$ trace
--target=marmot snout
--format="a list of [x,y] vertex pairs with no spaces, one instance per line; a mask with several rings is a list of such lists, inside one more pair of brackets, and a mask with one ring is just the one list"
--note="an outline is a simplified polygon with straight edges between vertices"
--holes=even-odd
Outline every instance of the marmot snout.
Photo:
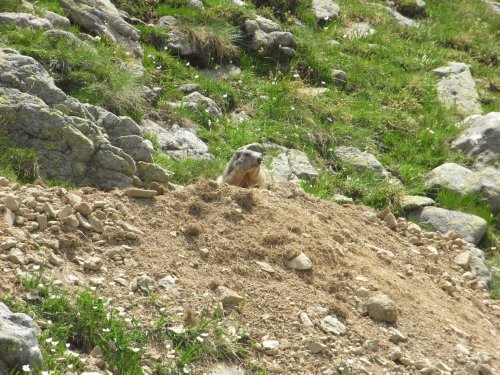
[[225,170],[223,175],[219,177],[217,181],[220,183],[226,183],[241,187],[262,187],[265,183],[265,173],[261,168],[261,164],[263,160],[262,154],[248,149],[240,149],[234,153]]

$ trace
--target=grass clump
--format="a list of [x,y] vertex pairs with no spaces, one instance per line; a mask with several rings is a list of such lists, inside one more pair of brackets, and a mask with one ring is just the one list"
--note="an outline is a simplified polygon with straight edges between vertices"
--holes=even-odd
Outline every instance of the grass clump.
[[22,4],[21,0],[3,0],[0,4],[0,12],[16,12],[20,10]]
[[108,308],[107,303],[96,295],[94,291],[86,290],[78,293],[74,298],[52,287],[50,281],[45,280],[40,271],[21,280],[23,288],[31,298],[29,303],[10,295],[4,297],[3,301],[15,311],[25,313],[33,318],[43,329],[38,337],[43,357],[43,363],[42,368],[62,374],[68,370],[82,372],[84,368],[80,356],[91,352],[95,347],[99,347],[103,354],[103,359],[106,363],[107,368],[114,373],[127,374],[141,374],[140,363],[142,347],[145,341],[145,334],[138,328],[136,320],[129,318],[125,319],[118,316],[117,312]]
[[38,176],[37,153],[32,149],[15,144],[6,134],[5,131],[0,128],[0,175],[6,177],[12,181],[18,181],[24,183],[30,183],[36,180]]

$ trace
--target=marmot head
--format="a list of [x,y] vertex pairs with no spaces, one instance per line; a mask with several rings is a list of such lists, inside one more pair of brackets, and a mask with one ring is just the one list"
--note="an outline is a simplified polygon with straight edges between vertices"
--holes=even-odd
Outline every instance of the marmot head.
[[256,168],[260,166],[263,160],[262,154],[257,152],[246,149],[240,149],[242,150],[237,150],[233,156],[232,161],[232,165],[234,169],[239,170],[247,170]]

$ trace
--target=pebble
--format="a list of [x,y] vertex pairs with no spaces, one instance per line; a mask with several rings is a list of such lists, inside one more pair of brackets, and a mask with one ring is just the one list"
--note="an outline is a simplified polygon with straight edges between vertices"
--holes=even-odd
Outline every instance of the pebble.
[[345,325],[336,318],[330,315],[329,315],[324,318],[320,321],[320,326],[323,331],[327,333],[331,333],[335,335],[341,335],[345,334],[347,329]]
[[78,204],[82,201],[82,198],[72,193],[67,193],[66,196],[66,198],[68,202],[71,206],[74,206]]
[[17,245],[17,241],[13,239],[8,239],[6,240],[0,244],[0,249],[3,250],[7,250],[11,248],[16,246]]
[[0,177],[0,187],[8,186],[9,184],[9,180],[5,177],[1,176],[3,177]]
[[309,342],[307,346],[311,353],[316,354],[321,352],[327,349],[327,346],[324,344],[320,342]]
[[59,266],[63,264],[64,263],[64,259],[61,257],[51,252],[48,259],[50,263],[56,266]]
[[224,286],[219,286],[216,290],[216,292],[219,296],[220,303],[221,301],[224,306],[233,306],[238,305],[245,300],[244,297],[241,296],[235,292],[228,288]]
[[78,221],[80,226],[81,226],[85,229],[92,229],[92,227],[90,223],[85,218],[81,213],[77,212],[75,215]]
[[95,232],[100,233],[104,232],[104,226],[101,220],[94,216],[94,214],[90,214],[89,216],[88,214],[88,220],[92,228]]
[[22,265],[26,263],[26,258],[24,254],[20,249],[16,248],[12,248],[9,253],[7,257],[7,260],[13,263],[18,265]]
[[50,218],[54,218],[56,217],[56,213],[54,209],[51,204],[46,202],[46,203],[43,204],[43,212],[45,212]]
[[287,266],[293,269],[298,270],[307,270],[312,269],[313,265],[311,261],[304,253],[300,253],[299,255],[292,259],[287,263]]
[[38,224],[40,230],[44,230],[47,228],[48,224],[48,220],[46,215],[42,214],[38,214],[37,216],[36,214],[36,220]]
[[87,259],[84,262],[83,266],[85,269],[97,271],[101,269],[103,265],[102,259],[99,257],[91,257]]
[[10,195],[6,196],[5,196],[3,200],[5,207],[12,211],[16,211],[19,210],[19,205],[18,198],[14,196]]
[[379,321],[394,322],[397,320],[398,314],[397,308],[394,302],[386,295],[381,293],[375,295],[371,297],[367,306],[367,311],[369,316],[373,319]]
[[275,340],[264,340],[261,345],[265,353],[269,355],[274,355],[278,354],[278,350],[280,345],[279,341]]
[[61,220],[63,223],[68,225],[73,228],[77,228],[79,225],[80,224],[79,221],[75,215],[70,215]]
[[144,292],[148,292],[152,291],[156,289],[156,284],[155,280],[151,277],[147,275],[140,275],[136,280],[136,284],[139,289]]
[[395,230],[397,227],[397,222],[395,216],[391,213],[390,213],[386,216],[385,216],[384,220],[386,224],[390,229]]
[[130,188],[126,190],[125,191],[125,195],[136,198],[152,198],[159,194],[157,192],[156,190],[151,190],[135,188]]
[[269,273],[275,273],[275,271],[267,262],[257,261],[256,260],[256,264],[259,265],[261,270],[266,272]]
[[396,344],[402,342],[406,342],[408,341],[408,337],[406,335],[402,333],[398,330],[392,327],[390,327],[389,330],[389,335],[390,333],[389,340],[390,341]]
[[309,317],[305,312],[301,312],[300,314],[299,312],[299,317],[303,325],[307,327],[312,327],[313,325],[313,324]]
[[69,205],[65,205],[67,206],[62,207],[60,211],[59,211],[57,215],[60,220],[63,220],[72,214],[73,211],[71,206]]
[[7,208],[5,208],[4,211],[4,222],[5,222],[7,226],[11,227],[14,226],[16,216],[14,212]]
[[363,344],[363,348],[372,352],[376,352],[379,350],[379,346],[378,341],[374,340],[366,340]]
[[75,211],[76,211],[83,215],[89,215],[93,211],[91,206],[87,203],[85,202],[81,202],[79,203],[78,203],[73,207]]

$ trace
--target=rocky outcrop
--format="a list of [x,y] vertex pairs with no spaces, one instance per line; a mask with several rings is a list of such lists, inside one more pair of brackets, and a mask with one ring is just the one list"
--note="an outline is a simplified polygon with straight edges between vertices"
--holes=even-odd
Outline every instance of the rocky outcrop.
[[13,24],[17,26],[25,28],[28,27],[36,29],[49,29],[53,28],[53,25],[48,19],[40,17],[27,13],[2,12],[4,13],[0,13],[0,25]]
[[118,9],[108,0],[60,0],[63,7],[73,21],[87,31],[93,34],[108,38],[117,43],[119,43],[132,52],[138,57],[142,57],[143,52],[139,40],[140,37],[137,29],[125,21]]
[[481,114],[482,110],[479,101],[479,96],[476,90],[474,81],[470,72],[469,66],[463,63],[453,62],[446,66],[437,68],[433,71],[442,78],[437,85],[438,100],[447,108],[454,109],[461,115],[465,117],[476,114]]
[[406,17],[393,8],[386,6],[383,7],[390,16],[400,25],[406,27],[418,27],[418,23],[413,20],[413,19]]
[[340,11],[340,7],[335,3],[330,0],[313,0],[311,5],[311,9],[315,16],[318,23],[323,23],[328,21],[337,19]]
[[383,167],[381,163],[375,158],[375,156],[367,152],[363,152],[357,148],[345,146],[339,146],[334,150],[335,155],[341,162],[351,166],[355,167],[357,171],[362,172],[368,171],[372,171],[384,178],[390,179],[394,182],[397,181],[393,175]]
[[70,26],[70,20],[67,18],[56,13],[50,11],[46,11],[44,14],[45,18],[51,22],[53,26],[59,28],[68,29]]
[[36,150],[39,172],[42,178],[63,180],[79,185],[92,185],[107,189],[114,187],[122,187],[141,182],[136,176],[136,161],[152,162],[152,145],[141,137],[141,128],[129,117],[119,117],[99,107],[81,103],[75,99],[67,96],[54,84],[53,80],[40,64],[30,57],[24,56],[13,50],[3,49],[0,54],[0,114],[5,120],[4,130],[13,141]]
[[141,124],[145,130],[153,134],[156,138],[160,146],[165,153],[177,159],[193,158],[194,159],[210,159],[214,157],[208,151],[208,146],[196,136],[196,130],[192,128],[182,128],[178,125],[174,125],[169,128],[160,125],[150,120],[144,120]]
[[432,206],[436,203],[433,199],[426,197],[422,196],[418,196],[407,195],[400,197],[399,203],[401,207],[404,211],[408,211],[428,206]]
[[278,24],[273,21],[260,16],[258,16],[254,19],[247,19],[244,24],[244,29],[249,40],[249,49],[259,57],[262,58],[270,58],[282,63],[287,63],[295,55],[293,34],[289,32],[284,32]]
[[28,315],[20,313],[13,313],[5,304],[0,302],[0,373],[4,374],[4,369],[8,373],[34,370],[41,366],[42,362],[42,355],[36,337],[35,325],[32,319]]
[[500,172],[498,168],[494,168],[488,167],[478,171],[473,171],[469,169],[453,163],[446,163],[431,171],[426,182],[426,186],[430,188],[442,188],[451,190],[461,195],[472,193],[481,193],[486,199],[491,208],[495,211],[500,211]]
[[269,171],[270,177],[275,181],[279,182],[292,181],[302,179],[306,180],[309,179],[313,179],[319,176],[319,174],[315,168],[311,165],[305,153],[299,150],[283,148],[282,152],[272,159]]
[[409,216],[418,220],[424,225],[429,227],[438,232],[442,233],[446,233],[452,230],[456,231],[462,239],[473,244],[477,244],[481,239],[485,233],[488,227],[487,221],[477,216],[436,207],[429,206],[415,211]]
[[470,156],[478,158],[487,158],[489,166],[500,168],[500,112],[492,112],[485,115],[473,115],[466,118],[459,126],[465,129],[460,135],[452,144],[452,149],[460,150]]
[[396,2],[396,8],[398,12],[407,17],[412,18],[424,18],[426,15],[426,3],[422,0],[400,0]]

